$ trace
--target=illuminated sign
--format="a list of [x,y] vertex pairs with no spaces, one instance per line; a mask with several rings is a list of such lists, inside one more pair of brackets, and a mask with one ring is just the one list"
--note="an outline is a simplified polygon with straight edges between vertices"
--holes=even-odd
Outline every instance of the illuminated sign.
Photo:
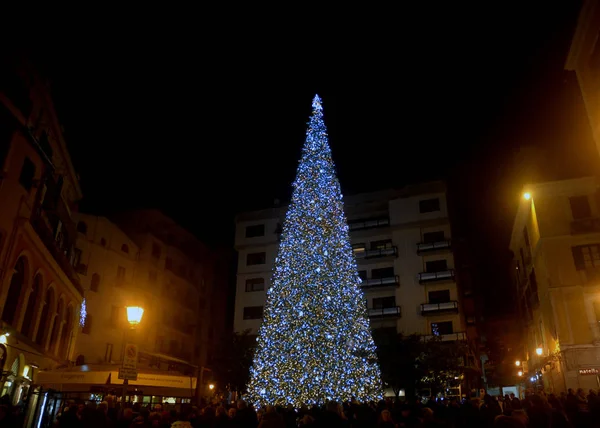
[[579,374],[582,375],[596,375],[600,373],[600,372],[598,369],[594,368],[586,368],[584,369],[579,369]]

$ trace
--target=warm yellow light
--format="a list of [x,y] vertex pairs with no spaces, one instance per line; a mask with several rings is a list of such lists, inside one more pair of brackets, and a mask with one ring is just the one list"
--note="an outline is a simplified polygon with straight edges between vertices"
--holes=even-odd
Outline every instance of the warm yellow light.
[[212,390],[214,389],[215,385],[213,384],[209,384],[209,389]]
[[523,374],[523,372],[522,371],[518,371],[518,375],[520,378]]
[[529,192],[525,192],[523,195],[523,198],[526,200],[530,200],[531,198],[531,194]]
[[136,306],[137,307],[128,307],[126,308],[127,314],[127,319],[129,323],[133,326],[134,326],[138,325],[141,321],[144,311],[144,309]]
[[521,364],[521,363],[518,359],[516,362],[515,360],[515,365],[518,366],[522,365]]
[[536,353],[539,357],[540,356],[543,354],[543,349],[541,347],[537,347],[539,348],[536,348]]

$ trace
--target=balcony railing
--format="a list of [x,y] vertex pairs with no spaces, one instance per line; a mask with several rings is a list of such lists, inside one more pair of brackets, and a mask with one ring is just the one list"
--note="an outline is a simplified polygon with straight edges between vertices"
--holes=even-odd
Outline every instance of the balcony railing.
[[370,318],[393,317],[401,317],[401,309],[398,305],[394,307],[378,308],[368,308],[368,314]]
[[397,256],[397,247],[393,247],[376,249],[357,251],[355,251],[356,258],[361,260],[368,259],[378,258],[392,256]]
[[376,279],[369,279],[363,280],[360,287],[367,288],[371,288],[387,286],[399,286],[399,276],[395,274],[395,276]]
[[443,240],[441,241],[432,242],[418,243],[417,246],[417,253],[420,254],[426,252],[438,251],[442,250],[446,250],[451,248],[451,240]]
[[458,301],[448,301],[450,302],[436,303],[429,303],[421,304],[421,312],[424,316],[424,314],[429,314],[443,312],[458,312]]
[[390,223],[389,218],[382,218],[378,219],[367,220],[354,222],[349,223],[349,230],[352,231],[361,230],[380,227],[389,226]]
[[447,269],[442,271],[432,272],[425,272],[419,273],[419,281],[421,284],[429,282],[440,281],[454,281],[455,277],[455,273],[454,269]]
[[464,332],[458,332],[454,333],[450,333],[435,335],[425,335],[421,336],[421,340],[423,341],[427,341],[438,338],[442,341],[463,341],[467,339],[466,333]]
[[41,215],[36,215],[30,219],[31,225],[64,273],[67,275],[79,293],[83,296],[83,290],[81,286],[79,277],[64,251],[65,250],[60,249],[57,242],[54,238],[52,231],[49,226]]
[[589,218],[583,219],[575,220],[571,222],[571,234],[576,235],[576,234],[593,233],[600,232],[600,218]]

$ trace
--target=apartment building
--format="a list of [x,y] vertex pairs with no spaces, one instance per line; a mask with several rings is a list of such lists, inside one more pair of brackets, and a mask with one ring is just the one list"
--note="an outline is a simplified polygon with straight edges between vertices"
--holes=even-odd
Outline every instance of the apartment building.
[[72,213],[82,196],[77,177],[69,156],[59,121],[46,83],[26,61],[2,57],[0,63],[0,309],[1,313],[0,344],[1,396],[8,394],[14,404],[22,400],[29,403],[27,417],[31,421],[40,391],[33,391],[39,371],[51,371],[68,364],[71,359],[77,336],[80,310],[83,298],[83,290],[75,268],[79,262],[75,245],[76,231]]
[[520,315],[523,326],[524,345],[522,353],[524,380],[530,387],[540,384],[556,392],[562,392],[569,388],[597,389],[600,385],[598,374],[600,370],[600,327],[600,201],[599,180],[593,177],[534,184],[526,187],[513,224],[510,248],[514,255],[513,270]]
[[[352,244],[357,261],[372,328],[392,330],[406,335],[415,333],[425,336],[438,336],[447,341],[466,340],[466,328],[460,293],[456,281],[451,231],[446,202],[446,190],[443,183],[434,182],[400,189],[353,195],[345,198],[345,211],[348,219]],[[235,246],[239,256],[238,260],[234,327],[236,331],[250,330],[251,334],[257,334],[260,325],[274,260],[278,250],[278,240],[287,207],[276,207],[271,209],[242,213],[236,219]]]
[[565,69],[575,71],[597,147],[600,152],[600,0],[584,0],[581,8],[565,66]]

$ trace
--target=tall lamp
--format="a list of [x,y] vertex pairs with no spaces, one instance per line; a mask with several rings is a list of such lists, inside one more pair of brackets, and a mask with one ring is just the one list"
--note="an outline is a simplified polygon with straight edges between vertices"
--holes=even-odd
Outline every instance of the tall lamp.
[[[127,306],[126,309],[127,316],[127,320],[129,324],[129,331],[133,332],[136,328],[141,322],[144,312],[144,308],[137,306]],[[124,379],[121,404],[122,408],[124,408],[126,398],[128,379]],[[124,353],[126,347],[127,335],[127,329],[124,333],[123,353],[122,357],[124,363],[125,356]]]

